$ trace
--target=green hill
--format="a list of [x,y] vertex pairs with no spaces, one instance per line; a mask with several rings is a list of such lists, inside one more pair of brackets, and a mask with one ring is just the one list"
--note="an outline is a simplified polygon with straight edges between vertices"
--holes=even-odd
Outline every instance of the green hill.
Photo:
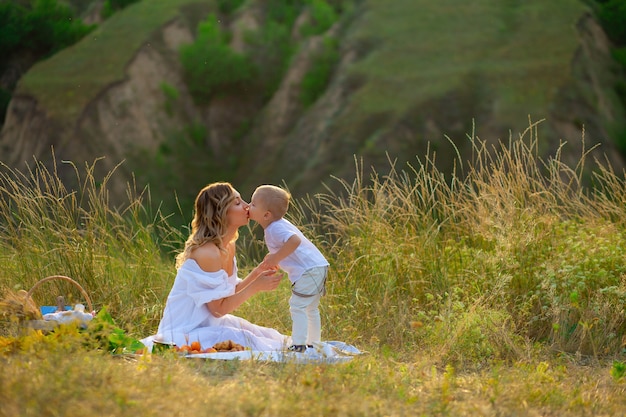
[[90,102],[94,100],[102,90],[125,79],[127,66],[140,47],[150,47],[150,38],[167,22],[173,19],[185,10],[189,11],[188,17],[194,20],[194,13],[206,14],[214,5],[214,0],[195,1],[191,0],[160,0],[156,1],[144,0],[125,8],[103,23],[79,43],[56,54],[50,58],[37,64],[21,79],[17,94],[33,95],[53,118],[69,122],[75,121]]
[[[79,162],[107,156],[109,169],[123,159],[129,180],[152,184],[156,200],[172,200],[172,192],[191,198],[208,176],[234,181],[246,195],[259,183],[287,183],[297,196],[318,192],[332,175],[346,178],[354,175],[354,155],[381,172],[389,169],[389,158],[403,164],[424,156],[429,149],[438,151],[437,165],[445,171],[453,169],[451,161],[458,151],[464,161],[473,153],[467,136],[475,136],[492,143],[518,136],[531,125],[539,132],[541,153],[545,156],[567,141],[563,161],[574,164],[583,151],[583,128],[586,147],[602,144],[592,155],[608,159],[618,170],[625,164],[614,143],[626,129],[625,110],[613,87],[618,76],[608,42],[590,9],[580,0],[541,1],[447,0],[434,3],[423,0],[305,1],[282,2],[249,0],[236,10],[221,14],[215,1],[143,0],[115,14],[84,40],[33,67],[18,85],[15,115],[10,114],[0,139],[3,160],[13,167],[34,156],[46,160],[47,145],[66,144],[59,158]],[[223,39],[258,66],[259,77],[279,74],[274,90],[244,87],[197,105],[186,87],[179,56],[164,41],[164,26],[174,25],[194,36],[198,23],[217,12]],[[337,45],[338,58],[330,69],[328,82],[308,83],[321,58],[324,45]],[[335,24],[319,33],[307,34],[301,28],[317,24],[313,8],[331,4],[338,17]],[[304,86],[319,85],[320,91],[308,92],[306,104],[302,99]],[[280,33],[288,33],[288,47],[279,49]],[[31,113],[45,121],[34,124]],[[276,62],[286,62],[286,68],[276,67]],[[278,50],[286,56],[272,55]]]

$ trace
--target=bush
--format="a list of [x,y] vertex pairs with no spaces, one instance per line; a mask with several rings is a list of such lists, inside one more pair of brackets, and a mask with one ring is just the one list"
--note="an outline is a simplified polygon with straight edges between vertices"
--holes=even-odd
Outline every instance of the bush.
[[0,48],[3,52],[0,61],[0,69],[2,69],[14,54],[29,51],[40,59],[75,43],[95,28],[95,25],[86,25],[79,19],[75,17],[71,9],[63,4],[59,4],[56,0],[37,0],[24,6],[23,3],[13,2],[6,2],[0,3]]
[[53,0],[36,0],[32,9],[24,16],[26,31],[24,38],[24,45],[44,56],[50,55],[75,43],[95,28],[95,25],[85,25],[81,20],[76,18],[70,8]]
[[312,22],[302,27],[301,32],[302,36],[311,36],[321,34],[325,32],[337,21],[338,17],[333,7],[323,0],[312,0],[310,7]]
[[296,19],[308,2],[308,0],[266,0],[265,5],[266,21],[271,21],[280,23],[291,29]]
[[162,91],[165,99],[165,110],[167,115],[171,117],[174,113],[174,108],[176,103],[179,98],[180,94],[176,88],[170,84],[166,82],[162,82],[160,85]]
[[116,12],[123,9],[128,6],[141,0],[106,0],[103,5],[101,13],[102,18],[107,19]]
[[626,3],[622,0],[610,0],[601,4],[598,13],[601,23],[605,31],[612,41],[619,45],[626,45],[626,26],[624,23],[626,20]]
[[335,38],[325,38],[323,41],[323,49],[316,57],[309,70],[303,78],[301,85],[300,99],[303,105],[307,107],[313,104],[324,92],[337,62],[339,58],[338,44]]
[[[0,2],[0,66],[0,76],[10,66],[13,59],[17,56],[30,56],[32,60],[30,65],[53,54],[58,51],[75,43],[95,28],[95,25],[84,25],[80,19],[74,17],[72,10],[66,5],[57,3],[56,0],[37,0],[33,2],[20,2],[14,1]],[[14,85],[5,86],[8,90],[0,89],[0,126],[4,123],[6,112]]]
[[259,31],[247,34],[246,39],[251,58],[258,69],[258,81],[265,98],[271,97],[278,87],[287,69],[289,61],[293,51],[290,38],[290,30],[286,25],[275,21],[267,21]]
[[222,13],[226,14],[230,14],[236,10],[243,4],[245,0],[218,0],[218,10]]
[[250,83],[255,75],[256,69],[249,59],[245,56],[234,52],[223,40],[216,17],[212,14],[203,22],[199,24],[197,37],[194,43],[182,46],[180,50],[180,56],[184,71],[184,77],[195,102],[199,104],[206,104],[210,102],[211,98],[217,95],[233,93],[238,89]]
[[0,2],[0,48],[3,52],[3,56],[0,62],[0,71],[3,67],[3,64],[6,64],[6,60],[12,53],[18,49],[20,45],[24,40],[27,30],[24,17],[27,12],[25,8],[11,2]]

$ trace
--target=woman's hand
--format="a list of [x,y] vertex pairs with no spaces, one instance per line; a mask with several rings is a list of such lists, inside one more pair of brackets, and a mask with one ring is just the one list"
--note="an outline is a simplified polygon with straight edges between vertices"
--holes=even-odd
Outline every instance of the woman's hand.
[[[232,312],[248,299],[257,293],[265,291],[271,291],[277,288],[283,276],[282,272],[272,269],[262,271],[258,271],[258,276],[255,278],[250,277],[246,279],[247,284],[242,287],[240,282],[238,289],[235,294],[230,296],[208,302],[207,305],[212,315],[216,317],[221,317]],[[261,268],[257,267],[253,272]]]
[[253,276],[260,276],[261,273],[269,270],[278,271],[279,269],[278,265],[270,265],[263,261],[254,268],[252,272]]
[[277,288],[283,277],[283,273],[279,272],[277,268],[273,268],[261,271],[255,281],[250,285],[253,285],[256,291],[271,291]]

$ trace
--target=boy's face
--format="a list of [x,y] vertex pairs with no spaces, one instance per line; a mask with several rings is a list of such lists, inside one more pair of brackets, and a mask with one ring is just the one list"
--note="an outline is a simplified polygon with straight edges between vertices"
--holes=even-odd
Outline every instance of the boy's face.
[[268,211],[262,197],[256,191],[252,196],[249,206],[249,218],[257,222],[257,223],[261,223],[264,221],[264,217]]

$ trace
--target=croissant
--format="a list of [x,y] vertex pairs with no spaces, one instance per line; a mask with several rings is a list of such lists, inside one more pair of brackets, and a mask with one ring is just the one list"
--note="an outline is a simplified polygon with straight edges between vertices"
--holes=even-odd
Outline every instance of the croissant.
[[241,351],[245,350],[245,347],[237,343],[236,343],[231,340],[227,340],[225,341],[219,342],[214,345],[213,346],[214,349],[218,351]]

